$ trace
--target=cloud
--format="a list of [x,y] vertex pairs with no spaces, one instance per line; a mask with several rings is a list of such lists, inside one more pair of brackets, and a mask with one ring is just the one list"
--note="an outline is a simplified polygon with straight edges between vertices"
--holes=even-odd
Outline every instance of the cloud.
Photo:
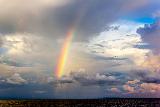
[[127,84],[132,84],[130,85],[134,84],[133,85],[138,83],[139,82],[141,81],[137,79],[129,81],[128,80]]
[[128,93],[134,93],[135,91],[134,87],[132,87],[128,85],[123,85],[123,89],[126,91],[128,91]]
[[160,11],[159,10],[157,11],[154,13],[153,12],[153,17],[158,18],[160,18]]
[[14,74],[9,78],[8,77],[6,82],[12,84],[19,84],[19,85],[27,83],[28,82],[19,75],[21,74],[16,73]]
[[[72,24],[75,22],[76,26],[76,35],[75,39],[79,41],[84,40],[88,40],[88,37],[92,36],[96,33],[98,33],[102,31],[108,24],[118,19],[118,18],[126,13],[130,12],[137,9],[142,6],[146,6],[146,0],[141,0],[144,2],[140,2],[137,0],[131,4],[129,0],[125,1],[107,0],[100,0],[102,1],[94,0],[75,0],[77,1],[71,0],[37,0],[28,0],[27,2],[24,0],[15,0],[11,2],[8,0],[1,0],[0,2],[0,6],[3,7],[0,11],[0,33],[7,34],[20,32],[20,33],[24,32],[38,34],[39,36],[43,36],[55,39],[64,37]],[[113,12],[117,12],[116,14]],[[129,7],[130,9],[127,8]],[[125,11],[128,10],[130,11]]]
[[[8,34],[9,33],[26,32],[36,32],[40,31],[41,28],[43,28],[41,23],[44,21],[44,15],[42,14],[46,13],[46,9],[47,11],[50,7],[51,10],[52,7],[52,11],[57,10],[55,8],[63,6],[71,2],[73,0],[64,0],[66,1],[60,0],[59,1],[53,0],[28,0],[27,2],[24,0],[15,0],[11,2],[8,0],[0,0],[0,6],[4,8],[0,10],[0,24],[1,22],[0,29],[1,27],[0,33]],[[16,10],[16,14],[15,12]],[[37,28],[38,26],[38,30]]]
[[[57,55],[58,50],[56,48],[58,48],[53,46],[55,45],[52,45],[57,43],[51,43],[49,39],[42,37],[29,33],[17,33],[15,34],[1,35],[2,44],[1,47],[1,55],[0,62],[4,64],[6,64],[10,66],[21,67],[31,67],[39,65],[40,66],[47,66],[45,65],[49,66],[45,68],[48,68],[52,64],[56,62],[53,60],[51,61],[50,59],[55,57]],[[55,48],[57,51],[54,51],[54,47]]]
[[[45,8],[53,7],[51,8],[55,8],[59,6],[62,6],[68,3],[73,0],[65,0],[67,1],[59,0],[60,1],[52,0],[28,0],[27,2],[24,0],[15,0],[11,2],[8,0],[0,0],[0,6],[4,8],[0,10],[1,19],[5,18],[3,17],[10,18],[12,17],[9,16],[13,16],[12,19],[14,20],[14,18],[19,18],[17,19],[23,18],[19,21],[23,21],[24,16],[26,16],[28,19],[27,15],[32,16],[36,16],[36,14],[40,14],[42,10],[43,11],[47,9]],[[18,12],[13,14],[14,11],[16,11]]]
[[116,93],[121,91],[117,88],[111,88],[112,93],[113,92],[117,92]]
[[150,48],[154,50],[152,51],[157,54],[160,52],[159,48],[160,49],[159,45],[160,46],[159,42],[160,40],[160,35],[159,37],[160,29],[159,31],[160,27],[160,22],[158,19],[155,23],[151,24],[145,24],[144,27],[139,27],[141,28],[137,29],[137,32],[142,36],[142,40],[143,40],[148,43],[149,43],[149,46],[150,44],[152,48]]
[[[140,83],[141,85],[141,81],[137,79],[133,79],[135,80],[130,80],[126,81],[126,83],[122,86],[124,91],[123,93],[126,93],[126,90],[128,94],[134,94],[138,92],[140,88],[139,87]],[[136,78],[136,77],[135,76],[135,78]]]
[[[86,52],[90,54],[90,56],[93,56],[97,61],[99,60],[103,60],[103,62],[108,61],[107,63],[110,63],[119,64],[119,67],[118,66],[114,66],[117,67],[118,69],[121,67],[128,69],[130,64],[130,67],[137,68],[144,62],[146,57],[151,51],[149,48],[140,48],[136,46],[139,45],[144,46],[146,43],[142,41],[141,35],[139,35],[136,31],[142,24],[134,22],[130,22],[122,20],[109,25],[112,26],[119,26],[119,29],[117,30],[105,30],[98,35],[90,39],[90,42],[86,45],[88,46]],[[123,67],[126,63],[128,66]],[[126,22],[128,24],[123,24]]]
[[159,76],[160,75],[156,76],[148,76],[143,78],[142,81],[148,83],[160,83],[160,79],[158,78]]
[[134,82],[135,81],[136,82],[137,81],[141,81],[139,82],[134,84],[142,83],[140,82],[149,83],[160,83],[160,78],[159,80],[160,73],[158,72],[151,71],[150,69],[146,68],[147,69],[142,68],[142,69],[135,71],[137,70],[132,71],[131,77],[133,78],[137,78],[133,80],[130,80]]
[[[96,54],[94,58],[97,60],[127,60],[129,58],[121,57],[116,57],[118,56],[110,57],[100,56],[96,56]],[[94,53],[93,51],[92,53]]]
[[[147,79],[145,75],[141,80],[136,79],[134,80],[130,80],[125,83],[122,87],[123,87],[123,94],[127,94],[127,95],[131,94],[136,96],[137,97],[148,97],[148,95],[151,97],[157,97],[159,95],[159,91],[160,87],[159,86],[159,82],[153,80],[157,80],[155,79],[151,80],[151,78],[149,78]],[[138,78],[137,76],[136,78]]]
[[160,73],[160,55],[151,55],[147,57],[145,61],[141,66],[148,70],[150,70],[152,72]]
[[[130,5],[130,3],[126,3],[126,1],[125,1],[103,0],[100,1],[96,0],[87,0],[89,1],[81,0],[77,0],[77,1],[70,5],[67,5],[62,8],[61,7],[57,13],[57,22],[62,23],[64,24],[61,25],[61,30],[63,27],[66,31],[66,27],[70,26],[69,24],[71,23],[78,18],[79,18],[79,22],[77,26],[76,33],[76,38],[80,40],[87,40],[89,36],[92,36],[100,32],[110,23],[116,20],[117,20],[118,17],[124,13],[124,10],[126,13],[126,10],[120,9],[118,9],[129,5]],[[117,13],[115,15],[113,11],[117,11]],[[97,11],[98,8],[102,9],[100,10],[102,11]],[[70,13],[69,15],[64,14],[66,13]],[[85,11],[82,11],[82,7],[83,9]],[[133,9],[132,7],[131,11]],[[87,5],[82,5],[85,4]],[[110,6],[113,5],[115,6]],[[81,14],[79,15],[76,14]],[[63,16],[65,15],[65,17]],[[84,13],[81,13],[82,12]]]
[[43,94],[47,92],[45,91],[38,90],[34,92],[38,94]]
[[[153,46],[157,52],[159,44],[156,40],[157,36],[152,36],[155,40],[152,44],[152,39],[147,39],[150,35],[159,33],[159,23],[144,26],[140,23],[119,20],[119,18],[126,17],[130,17],[130,14],[137,17],[140,17],[147,13],[145,9],[152,5],[154,1],[151,2],[147,0],[133,0],[135,1],[125,0],[120,1],[114,0],[62,0],[17,0],[10,1],[8,0],[0,0],[0,45],[0,67],[1,71],[0,74],[2,77],[0,82],[11,86],[18,85],[25,85],[24,88],[28,87],[29,91],[27,94],[34,97],[35,93],[37,94],[49,95],[58,84],[65,91],[62,96],[66,94],[72,96],[76,95],[81,96],[93,95],[91,96],[103,95],[106,90],[110,92],[121,92],[123,88],[128,92],[133,92],[138,89],[135,85],[142,83],[159,83],[158,75],[159,69],[159,59],[158,55],[150,58],[148,56],[146,61],[146,55],[150,52],[149,45]],[[56,79],[51,76],[53,72],[59,51],[65,37],[71,25],[75,25],[74,34],[74,38],[67,64],[65,69],[66,75],[60,79]],[[146,75],[134,77],[134,69],[138,69],[146,71]],[[136,30],[141,27],[141,34],[137,34]],[[12,89],[9,94],[22,89]],[[82,70],[81,72],[76,71],[80,68],[85,68],[86,71]],[[156,71],[153,76],[149,71]],[[147,11],[149,14],[157,9],[150,10],[152,11]],[[120,73],[125,71],[130,72],[127,74]],[[84,48],[78,45],[81,44],[86,46]],[[119,73],[109,73],[109,72],[117,71]],[[158,17],[158,12],[153,16]],[[71,70],[74,73],[68,74]],[[143,67],[141,62],[145,62]],[[51,87],[48,92],[47,87]],[[94,92],[96,94],[89,94]],[[57,42],[61,40],[62,42]]]
[[144,92],[157,93],[159,93],[160,89],[160,84],[152,83],[143,83],[139,86],[141,87],[141,91]]
[[51,46],[45,38],[40,37],[33,34],[27,33],[15,33],[17,34],[0,35],[2,42],[0,49],[1,47],[0,62],[0,67],[1,71],[0,73],[3,78],[8,78],[7,82],[11,82],[13,81],[9,78],[11,74],[12,75],[14,75],[16,73],[26,77],[29,82],[37,81],[38,79],[39,78],[49,74],[47,73],[50,72],[50,67],[48,67],[54,63],[55,62],[50,60],[54,55],[53,49],[49,46]]
[[67,78],[67,76],[63,76],[62,78],[57,80],[57,83],[63,84],[68,83],[73,83],[74,81],[72,78],[68,76]]
[[110,76],[112,75],[108,76],[103,74],[95,73],[97,74],[90,74],[78,72],[73,72],[71,75],[75,81],[81,84],[82,85],[87,86],[89,86],[92,85],[90,86],[95,85],[106,85],[104,84],[110,85],[117,84],[117,82],[121,81],[119,80],[114,76]]

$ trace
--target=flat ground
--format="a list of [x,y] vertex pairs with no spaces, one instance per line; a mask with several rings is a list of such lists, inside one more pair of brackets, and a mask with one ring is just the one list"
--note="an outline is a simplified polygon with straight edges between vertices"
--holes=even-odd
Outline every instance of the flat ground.
[[96,99],[98,100],[92,99],[88,99],[90,100],[0,100],[0,107],[160,107],[160,99]]

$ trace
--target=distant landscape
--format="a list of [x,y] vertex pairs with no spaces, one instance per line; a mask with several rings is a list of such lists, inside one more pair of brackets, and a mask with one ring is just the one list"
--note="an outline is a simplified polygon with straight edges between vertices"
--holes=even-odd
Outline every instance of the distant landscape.
[[160,107],[160,99],[87,99],[83,100],[81,99],[77,100],[71,99],[70,100],[64,99],[58,100],[0,100],[0,107]]
[[[160,98],[160,0],[0,0],[0,85],[0,92],[1,106],[39,106],[45,107],[50,105],[55,106],[76,106],[80,107],[87,106],[113,106],[122,105],[128,107],[134,107],[138,105],[142,107],[149,107],[156,106],[160,107],[159,103],[159,99],[120,99],[123,98]],[[48,99],[63,99],[61,100],[46,100]],[[33,99],[46,99],[44,100],[31,100]],[[73,100],[62,100],[64,99],[75,99]],[[92,99],[97,98],[96,101]],[[116,98],[114,99],[107,99],[109,98]],[[84,99],[82,100],[75,100],[77,99]]]

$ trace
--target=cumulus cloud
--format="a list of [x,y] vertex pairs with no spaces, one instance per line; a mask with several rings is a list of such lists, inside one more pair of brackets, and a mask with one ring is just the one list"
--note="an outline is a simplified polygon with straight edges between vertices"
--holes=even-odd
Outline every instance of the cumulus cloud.
[[133,85],[141,81],[137,79],[134,80],[128,81],[127,84],[133,84]]
[[7,78],[6,82],[12,84],[18,84],[19,85],[27,83],[28,82],[19,75],[21,74],[16,73],[14,74],[9,78]]
[[[146,95],[144,94],[148,95],[147,94],[152,96],[156,96],[155,97],[159,95],[160,85],[156,83],[140,83],[135,86],[125,85],[123,85],[123,89],[126,91],[128,92],[126,93],[131,93],[137,95],[138,97],[137,93],[138,94],[142,97]],[[158,95],[155,95],[156,94]]]
[[157,74],[160,73],[160,56],[158,55],[151,55],[147,57],[145,61],[141,66],[148,70],[150,70],[152,72],[156,72]]
[[160,38],[160,34],[159,36],[160,30],[160,22],[158,19],[155,23],[151,24],[145,24],[144,27],[140,27],[137,31],[142,37],[142,41],[143,40],[148,43],[149,43],[150,46],[151,44],[151,48],[155,50],[152,51],[157,54],[159,54],[160,50],[159,51],[160,47],[159,48],[160,44],[159,45]]
[[156,79],[151,80],[153,81],[150,80],[149,79],[152,79],[150,78],[149,77],[148,80],[146,78],[146,82],[145,80],[141,80],[141,81],[137,79],[133,80],[130,80],[126,82],[123,86],[123,90],[124,89],[123,93],[127,94],[131,94],[139,97],[146,97],[146,95],[150,95],[150,97],[157,97],[159,94],[159,88],[160,90],[159,82],[154,81]]
[[28,33],[17,33],[15,34],[1,35],[2,44],[1,47],[1,54],[0,61],[2,64],[6,64],[10,66],[21,67],[31,67],[36,66],[45,67],[46,65],[46,68],[56,62],[53,60],[51,61],[50,59],[55,57],[57,55],[58,49],[57,51],[53,51],[55,50],[53,49],[57,47],[53,47],[52,44],[57,44],[55,43],[51,43],[49,39],[42,37],[40,37],[36,35]]
[[62,78],[57,80],[57,83],[63,84],[68,83],[73,83],[74,81],[71,76],[70,78],[69,76],[67,77],[68,76],[63,76]]
[[[126,63],[132,66],[136,66],[136,68],[144,62],[146,57],[151,51],[150,49],[146,48],[139,48],[142,46],[143,47],[146,43],[142,41],[141,35],[137,34],[136,31],[140,26],[142,26],[141,24],[132,22],[125,22],[129,24],[124,24],[125,21],[120,21],[113,24],[111,24],[111,26],[116,25],[116,26],[120,25],[119,29],[117,30],[107,30],[103,32],[101,32],[98,36],[91,39],[90,41],[91,42],[87,44],[88,48],[87,52],[94,56],[96,59],[97,60],[106,60],[111,63],[111,62],[116,61],[120,63],[121,65],[125,65]],[[139,46],[141,46],[140,47],[136,47]]]
[[154,92],[159,93],[160,89],[160,84],[152,83],[142,83],[140,86],[142,92],[145,92],[156,93]]
[[[0,73],[3,78],[7,78],[11,75],[14,75],[14,73],[17,73],[24,76],[25,75],[27,76],[27,80],[32,83],[34,81],[38,82],[37,81],[41,78],[46,76],[44,75],[48,75],[48,71],[49,73],[51,71],[49,66],[53,65],[55,61],[53,60],[51,61],[50,59],[55,57],[56,51],[54,52],[51,44],[54,44],[49,42],[49,44],[47,38],[44,38],[33,34],[27,33],[16,33],[14,34],[10,34],[2,35],[0,36],[2,41],[1,47],[0,61],[0,65],[1,71]],[[6,81],[11,82],[12,82],[12,80],[10,78]]]
[[[160,82],[159,78],[160,74],[160,59],[159,55],[160,51],[159,49],[160,49],[159,45],[160,46],[159,42],[160,38],[159,34],[160,28],[160,24],[158,19],[156,22],[152,24],[147,24],[143,26],[145,27],[140,27],[137,31],[142,37],[142,38],[145,42],[149,43],[150,47],[152,51],[152,54],[150,54],[146,57],[144,61],[141,65],[141,67],[145,69],[147,71],[149,71],[144,75],[142,77],[142,81],[146,82],[142,84],[141,83],[141,87],[144,92],[157,92],[157,87],[154,86],[158,86],[159,82]],[[158,17],[158,13],[157,14],[156,12],[155,17]],[[149,87],[153,87],[154,88],[149,88]]]
[[109,76],[102,74],[97,73],[91,74],[84,73],[78,72],[73,72],[71,75],[75,81],[81,84],[82,85],[88,86],[93,85],[105,85],[105,84],[109,85],[118,84],[116,83],[121,80],[117,79],[114,75],[107,75]]
[[135,91],[134,87],[132,87],[128,85],[123,85],[123,89],[126,91],[128,91],[128,93],[134,93]]
[[111,88],[112,93],[113,92],[117,92],[116,93],[121,91],[117,88]]
[[148,70],[149,71],[146,70],[144,71],[137,71],[138,73],[134,76],[136,77],[141,81],[145,83],[160,83],[160,79],[159,78],[160,74],[159,73]]

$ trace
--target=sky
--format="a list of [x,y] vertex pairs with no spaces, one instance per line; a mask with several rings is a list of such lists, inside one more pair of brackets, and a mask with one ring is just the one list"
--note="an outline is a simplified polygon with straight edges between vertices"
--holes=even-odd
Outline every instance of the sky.
[[33,99],[77,99],[100,98],[160,98],[160,34],[160,0],[57,0],[0,0],[0,83],[0,99],[8,99],[15,98],[22,99],[26,98]]

